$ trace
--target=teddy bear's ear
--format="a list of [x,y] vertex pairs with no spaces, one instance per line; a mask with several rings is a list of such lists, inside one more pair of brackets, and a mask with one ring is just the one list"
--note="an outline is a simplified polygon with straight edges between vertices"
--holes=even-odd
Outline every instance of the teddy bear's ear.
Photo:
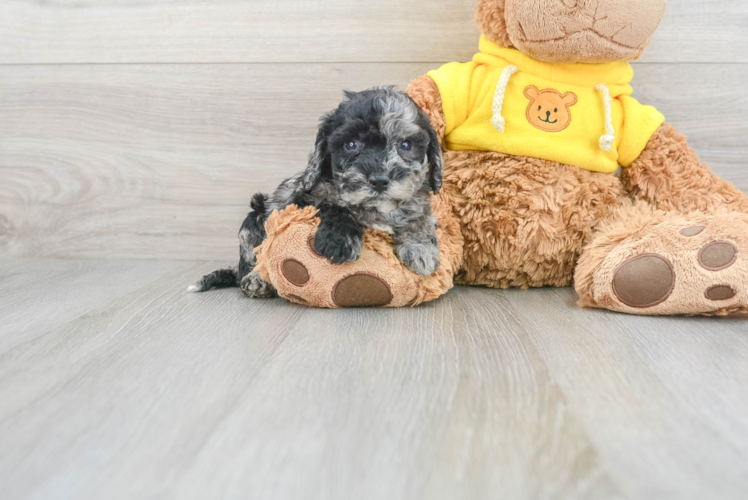
[[515,48],[507,31],[507,27],[505,17],[505,8],[506,0],[479,0],[476,9],[476,20],[483,35],[492,42],[502,47],[509,48]]
[[574,106],[578,101],[577,95],[571,92],[569,92],[561,96],[564,103],[568,107]]
[[535,86],[529,86],[524,89],[524,93],[525,97],[533,101],[539,96],[540,92]]

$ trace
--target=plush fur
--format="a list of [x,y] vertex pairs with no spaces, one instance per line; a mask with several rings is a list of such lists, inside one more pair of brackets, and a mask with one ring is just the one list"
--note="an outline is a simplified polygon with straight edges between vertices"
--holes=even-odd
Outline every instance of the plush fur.
[[[411,272],[402,264],[393,251],[393,238],[385,232],[374,230],[366,230],[363,238],[363,248],[359,260],[336,266],[316,254],[312,244],[320,221],[316,214],[316,209],[310,206],[302,209],[292,206],[271,215],[266,223],[268,237],[257,250],[257,272],[266,280],[275,284],[280,295],[297,304],[316,307],[333,308],[362,306],[409,307],[436,299],[453,287],[453,277],[459,268],[462,258],[463,241],[459,223],[452,216],[450,206],[441,194],[432,198],[432,213],[439,223],[437,231],[440,254],[440,267],[435,273],[425,276]],[[348,300],[346,304],[340,303],[339,284],[357,276],[364,276],[382,290],[388,291],[392,300],[388,302],[380,301],[365,289],[360,288],[341,298]],[[283,268],[290,262],[306,271],[308,282],[290,281]]]
[[[452,206],[453,216],[459,221],[465,241],[463,264],[455,282],[501,288],[575,285],[580,296],[580,305],[640,314],[723,314],[748,311],[748,223],[748,197],[709,169],[672,125],[664,124],[654,135],[639,158],[618,176],[542,160],[483,151],[445,151],[444,197]],[[478,0],[477,21],[485,37],[501,46],[518,48],[539,59],[552,62],[597,62],[636,58],[641,53],[663,14],[665,2],[654,1],[632,8],[631,3],[612,0],[542,3],[549,11],[540,12],[537,0]],[[614,272],[626,259],[645,251],[661,254],[670,260],[677,278],[674,291],[667,301],[649,309],[631,308],[610,293]],[[607,42],[580,44],[575,37],[552,38],[551,34],[561,26],[566,34],[577,31],[592,15],[591,6],[609,13],[608,23],[624,22],[637,8],[641,19],[632,24],[628,52],[611,52]],[[413,81],[406,92],[423,108],[442,142],[445,118],[437,85],[424,75]],[[715,241],[728,241],[739,250],[734,265],[717,273],[698,266],[698,252]],[[737,292],[730,300],[716,301],[705,298],[706,284],[730,286]],[[694,225],[704,225],[704,234],[687,239],[678,232]],[[539,31],[546,30],[542,36],[527,36],[530,19]],[[547,44],[527,41],[548,38]]]
[[477,21],[483,34],[490,40],[503,47],[518,49],[538,60],[557,63],[597,63],[638,58],[643,52],[665,13],[666,0],[583,0],[561,1],[537,0],[479,0],[477,11]]
[[[748,259],[740,258],[729,268],[716,273],[693,263],[698,261],[699,251],[708,243],[729,241],[739,248],[748,248],[748,215],[734,212],[727,208],[716,208],[708,214],[700,211],[683,212],[659,210],[649,203],[625,200],[623,204],[612,210],[610,217],[602,221],[576,267],[576,288],[580,296],[579,304],[588,307],[607,308],[634,314],[658,315],[687,313],[723,316],[736,313],[748,313],[748,289],[746,277],[748,273]],[[666,257],[672,264],[677,279],[672,295],[665,301],[652,307],[637,309],[622,305],[613,293],[611,285],[615,271],[625,259],[640,255],[653,253]],[[730,305],[719,307],[705,296],[705,292],[713,285],[728,285],[736,290]],[[703,231],[692,237],[684,236],[680,231],[690,227],[704,227]]]
[[[423,278],[403,270],[386,235],[367,229],[360,260],[333,266],[303,242],[318,230],[314,210],[293,208],[272,216],[267,226],[272,233],[260,247],[257,272],[282,288],[282,295],[298,303],[328,307],[352,305],[413,305],[439,296],[452,286],[452,273],[457,283],[502,288],[510,287],[575,286],[582,305],[635,314],[684,314],[725,315],[748,310],[748,197],[709,169],[672,125],[664,124],[657,130],[638,159],[619,175],[594,172],[555,162],[488,151],[444,151],[444,186],[435,203],[439,224],[440,268],[431,278]],[[643,52],[663,14],[666,0],[478,0],[477,21],[485,37],[503,47],[516,48],[545,62],[602,62],[636,58]],[[430,121],[435,137],[431,144],[444,144],[445,120],[441,95],[434,81],[424,75],[414,80],[406,91]],[[627,293],[640,287],[645,298],[657,291],[650,303]],[[360,289],[343,287],[353,276],[367,285]]]
[[284,181],[272,193],[255,195],[251,204],[252,209],[240,231],[240,262],[237,270],[221,270],[205,277],[190,289],[194,291],[206,291],[215,287],[240,286],[250,297],[268,297],[277,296],[274,287],[253,270],[256,264],[255,250],[267,237],[265,225],[272,213],[292,205],[299,207],[314,206],[321,221],[316,231],[314,244],[317,252],[335,265],[358,260],[361,254],[365,229],[376,229],[390,234],[394,241],[396,254],[407,268],[418,275],[431,275],[439,266],[439,246],[436,234],[437,224],[430,207],[431,192],[438,193],[442,182],[442,155],[436,135],[427,118],[407,95],[389,88],[376,88],[357,93],[346,93],[346,98],[337,109],[322,118],[317,138],[306,169],[295,176]]
[[661,210],[684,212],[697,211],[710,212],[720,208],[727,208],[744,213],[748,213],[748,197],[731,183],[718,177],[706,164],[701,162],[695,151],[689,146],[685,135],[680,133],[671,124],[664,124],[650,140],[648,146],[631,166],[622,170],[622,178],[625,189],[633,197],[650,203]]

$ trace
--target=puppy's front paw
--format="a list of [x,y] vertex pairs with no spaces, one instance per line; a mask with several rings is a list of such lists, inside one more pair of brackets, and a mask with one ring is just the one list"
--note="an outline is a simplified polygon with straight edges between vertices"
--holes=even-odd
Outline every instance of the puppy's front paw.
[[274,298],[278,297],[277,292],[273,285],[263,280],[257,272],[253,272],[246,275],[241,281],[240,285],[243,292],[250,298]]
[[417,274],[427,276],[432,274],[439,268],[440,262],[440,254],[438,244],[434,245],[429,243],[409,243],[396,246],[396,251],[400,260],[408,269]]
[[359,259],[363,245],[363,236],[362,232],[346,232],[326,224],[322,224],[317,231],[314,242],[315,250],[322,256],[326,258],[333,264],[342,264],[348,262],[353,262]]

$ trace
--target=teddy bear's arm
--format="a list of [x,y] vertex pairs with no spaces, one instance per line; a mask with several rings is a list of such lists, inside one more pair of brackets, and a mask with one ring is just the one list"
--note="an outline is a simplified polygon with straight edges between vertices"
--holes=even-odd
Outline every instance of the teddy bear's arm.
[[413,80],[408,87],[406,92],[415,102],[428,116],[433,127],[442,146],[446,127],[446,122],[442,104],[441,94],[437,85],[429,76],[423,75]]
[[731,183],[718,177],[706,164],[701,162],[695,151],[689,146],[685,135],[681,134],[671,125],[666,123],[656,131],[639,157],[631,166],[623,169],[622,179],[627,191],[637,199],[645,200],[662,210],[684,212],[694,211],[711,212],[716,208],[723,207],[748,214],[748,197]]

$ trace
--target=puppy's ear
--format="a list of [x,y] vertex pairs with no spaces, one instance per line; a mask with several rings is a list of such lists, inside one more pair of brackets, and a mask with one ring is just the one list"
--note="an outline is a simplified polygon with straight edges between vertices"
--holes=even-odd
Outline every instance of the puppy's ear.
[[429,138],[429,144],[427,150],[427,158],[430,166],[429,179],[429,185],[434,194],[438,194],[442,186],[443,166],[443,158],[441,149],[436,132],[430,124],[429,118],[424,115],[422,118],[422,127],[427,131]]
[[307,167],[302,175],[302,186],[304,190],[308,191],[312,189],[322,176],[331,175],[332,161],[331,154],[329,150],[328,137],[330,131],[332,127],[333,115],[326,115],[322,120],[315,142],[314,150],[310,153]]

